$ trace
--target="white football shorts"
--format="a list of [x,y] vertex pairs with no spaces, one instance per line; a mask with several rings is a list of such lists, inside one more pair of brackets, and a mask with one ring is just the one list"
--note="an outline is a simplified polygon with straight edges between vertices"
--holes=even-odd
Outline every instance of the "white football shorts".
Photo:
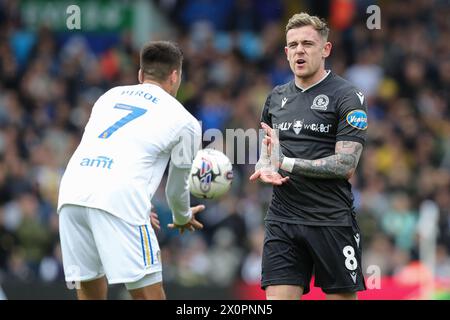
[[162,269],[159,245],[154,231],[149,222],[145,225],[139,226],[132,225],[121,219],[105,211],[99,209],[73,205],[64,205],[61,209],[59,215],[59,225],[62,255],[66,282],[90,281],[106,275],[109,284],[124,283],[128,290],[135,289],[162,281]]

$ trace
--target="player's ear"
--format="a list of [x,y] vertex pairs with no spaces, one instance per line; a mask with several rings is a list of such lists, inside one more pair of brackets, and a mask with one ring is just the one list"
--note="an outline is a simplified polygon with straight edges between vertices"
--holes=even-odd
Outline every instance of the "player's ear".
[[288,59],[288,47],[286,46],[285,45],[284,49],[286,56],[287,61]]
[[142,69],[139,69],[138,74],[138,81],[141,85],[142,84],[144,80],[143,78],[143,74]]
[[179,73],[176,69],[174,70],[173,70],[169,77],[171,85],[172,84],[174,84],[178,82]]
[[330,55],[332,46],[331,42],[326,42],[323,48],[322,56],[323,58],[327,58]]

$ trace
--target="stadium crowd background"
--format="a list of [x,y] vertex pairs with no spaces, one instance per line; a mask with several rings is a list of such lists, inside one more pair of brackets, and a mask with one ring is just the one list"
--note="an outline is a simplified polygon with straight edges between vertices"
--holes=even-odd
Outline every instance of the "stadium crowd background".
[[[266,96],[275,85],[289,81],[292,76],[284,54],[284,25],[294,12],[306,11],[327,18],[331,26],[332,55],[326,63],[330,69],[360,87],[369,103],[369,136],[357,174],[352,179],[359,224],[362,231],[364,270],[370,265],[378,265],[383,276],[395,276],[419,259],[418,234],[419,209],[424,200],[432,200],[439,207],[435,276],[445,282],[450,292],[450,21],[450,5],[448,1],[359,1],[203,0],[171,1],[151,1],[152,15],[169,26],[147,35],[147,39],[170,39],[179,42],[185,54],[183,81],[178,98],[202,123],[203,129],[258,128],[260,113]],[[69,158],[80,138],[94,100],[112,86],[136,83],[139,49],[130,30],[123,30],[107,45],[100,48],[84,37],[83,31],[56,31],[44,26],[32,29],[25,25],[19,1],[0,1],[0,282],[11,281],[18,283],[63,283],[56,207],[59,180]],[[181,236],[163,228],[159,234],[166,283],[174,283],[190,288],[201,286],[226,287],[239,283],[254,285],[259,283],[264,217],[272,189],[261,184],[247,183],[254,165],[234,165],[235,180],[231,192],[220,201],[199,201],[208,207],[200,218],[205,224],[204,231]],[[161,186],[153,201],[163,226],[172,219]],[[368,30],[366,7],[375,3],[381,7],[381,29]]]

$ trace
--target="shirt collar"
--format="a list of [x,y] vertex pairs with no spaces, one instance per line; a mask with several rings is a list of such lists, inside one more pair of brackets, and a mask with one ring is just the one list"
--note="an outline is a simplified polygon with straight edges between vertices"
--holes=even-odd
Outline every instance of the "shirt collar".
[[295,87],[299,89],[302,92],[306,92],[304,91],[308,90],[317,85],[327,78],[328,76],[331,72],[331,70],[327,70],[325,76],[317,82],[313,84],[306,88],[302,88],[295,84],[295,80],[294,83]]

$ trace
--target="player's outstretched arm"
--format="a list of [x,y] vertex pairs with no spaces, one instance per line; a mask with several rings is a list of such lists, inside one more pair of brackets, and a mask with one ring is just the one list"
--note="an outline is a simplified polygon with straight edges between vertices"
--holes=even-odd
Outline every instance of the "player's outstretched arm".
[[324,158],[312,160],[308,160],[297,158],[292,158],[286,157],[282,154],[277,137],[273,130],[270,127],[263,123],[262,125],[267,134],[266,139],[267,143],[272,147],[268,148],[272,150],[277,150],[278,154],[278,162],[281,169],[294,174],[315,178],[342,179],[348,179],[354,174],[364,146],[361,143],[353,141],[337,141],[335,147],[335,154]]
[[190,199],[188,178],[190,172],[190,168],[178,168],[171,160],[169,167],[169,173],[166,188],[166,196],[168,204],[172,212],[173,218],[173,223],[167,226],[172,229],[177,228],[182,234],[185,230],[194,231],[197,229],[202,229],[203,225],[197,221],[195,215],[205,209],[204,204],[189,208],[190,204]]
[[335,154],[324,158],[313,160],[307,160],[296,158],[292,158],[282,157],[280,168],[294,174],[317,178],[335,178],[350,179],[356,169],[363,147],[361,143],[352,141],[337,141],[335,149]]
[[173,223],[168,225],[169,228],[177,228],[182,233],[186,230],[193,231],[204,228],[202,224],[196,220],[195,215],[205,209],[205,205],[200,205],[190,208],[189,177],[193,160],[199,149],[201,140],[201,128],[197,121],[192,121],[180,130],[178,142],[173,148],[171,152],[171,158],[169,166],[169,173],[166,186],[166,197],[173,216]]

